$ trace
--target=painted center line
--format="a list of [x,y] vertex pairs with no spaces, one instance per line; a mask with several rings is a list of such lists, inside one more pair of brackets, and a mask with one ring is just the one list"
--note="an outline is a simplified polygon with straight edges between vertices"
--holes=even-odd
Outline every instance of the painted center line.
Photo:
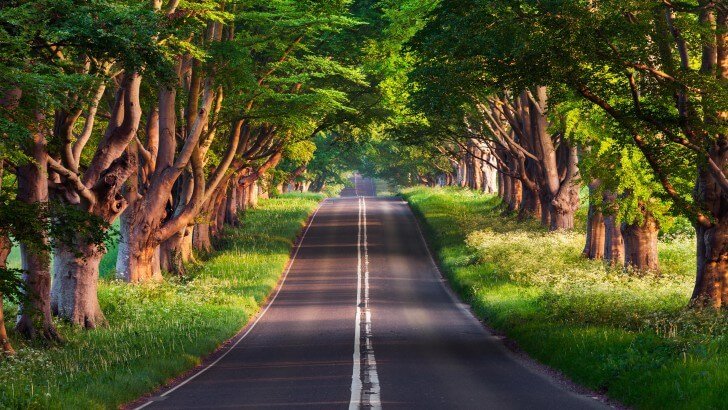
[[381,409],[380,388],[372,340],[372,332],[371,313],[369,305],[369,264],[367,230],[366,202],[363,197],[359,197],[358,231],[357,240],[357,292],[355,333],[351,393],[349,409],[353,410],[362,408]]

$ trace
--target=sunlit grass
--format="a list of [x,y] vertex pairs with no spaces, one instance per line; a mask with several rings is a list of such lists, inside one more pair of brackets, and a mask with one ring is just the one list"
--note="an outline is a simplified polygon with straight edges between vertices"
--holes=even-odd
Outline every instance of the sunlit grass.
[[[100,283],[99,298],[109,323],[108,327],[92,331],[81,331],[59,324],[67,341],[63,346],[47,349],[23,344],[19,339],[13,338],[18,355],[0,364],[0,408],[113,408],[137,398],[175,376],[199,364],[201,359],[243,327],[274,288],[288,259],[290,250],[305,221],[322,197],[317,195],[294,194],[260,202],[259,207],[246,213],[243,228],[228,231],[221,246],[223,250],[192,269],[192,273],[183,280],[170,277],[164,284],[130,285],[106,279]],[[7,317],[12,318],[14,308],[10,307]]]
[[515,218],[502,216],[498,198],[464,190],[416,188],[404,191],[404,195],[424,222],[425,229],[446,274],[455,288],[473,307],[477,314],[513,339],[533,357],[562,371],[576,381],[638,408],[725,408],[723,393],[728,387],[728,342],[725,338],[728,320],[725,315],[712,312],[699,312],[687,308],[695,273],[695,238],[680,236],[659,244],[661,270],[659,274],[643,274],[606,267],[602,262],[586,260],[580,256],[585,240],[583,232],[549,233],[534,222],[519,223]]

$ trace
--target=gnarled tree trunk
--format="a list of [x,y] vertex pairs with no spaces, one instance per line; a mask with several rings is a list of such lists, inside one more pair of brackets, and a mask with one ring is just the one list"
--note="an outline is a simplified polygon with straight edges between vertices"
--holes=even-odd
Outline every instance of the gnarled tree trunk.
[[106,322],[97,297],[97,291],[99,272],[99,264],[104,254],[98,246],[94,244],[80,243],[84,238],[77,238],[79,243],[71,248],[67,245],[60,245],[55,248],[53,266],[54,277],[51,304],[53,313],[85,328],[92,329],[105,324]]
[[[180,276],[185,274],[185,264],[195,261],[192,245],[192,226],[185,226],[175,233],[169,238],[160,244],[160,264],[161,270],[167,272]],[[176,205],[173,214],[175,218],[180,215],[191,200],[194,186],[194,182],[191,173],[187,172],[182,175],[177,192]]]
[[569,144],[563,140],[557,151],[557,168],[559,168],[559,183],[556,192],[551,196],[550,207],[550,230],[569,230],[574,228],[574,217],[579,205],[579,186],[577,182],[578,168],[578,155],[577,148]]
[[[84,145],[73,146],[73,156],[66,155],[60,162],[49,158],[50,168],[59,176],[65,178],[66,191],[58,194],[59,198],[107,223],[113,222],[123,211],[127,204],[120,191],[137,165],[136,156],[127,153],[127,147],[132,139],[136,136],[141,117],[139,102],[139,92],[141,81],[139,73],[130,72],[123,74],[121,84],[116,93],[115,101],[106,131],[97,147],[92,160],[81,176],[75,169],[80,160]],[[57,246],[57,257],[54,263],[54,281],[52,290],[53,312],[74,324],[89,328],[93,328],[105,322],[96,296],[100,261],[103,255],[97,244],[91,243],[91,239],[78,233],[73,244],[61,244]]]

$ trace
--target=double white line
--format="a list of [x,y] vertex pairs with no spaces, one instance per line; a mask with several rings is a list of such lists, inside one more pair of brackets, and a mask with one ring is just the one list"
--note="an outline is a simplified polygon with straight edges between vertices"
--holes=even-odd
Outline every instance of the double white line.
[[[358,234],[357,239],[357,277],[358,281],[357,288],[356,315],[351,394],[349,409],[352,410],[362,408],[381,409],[380,389],[375,358],[372,341],[372,333],[371,314],[369,306],[369,264],[367,234],[366,200],[359,196]],[[363,288],[363,301],[362,298],[362,286]]]

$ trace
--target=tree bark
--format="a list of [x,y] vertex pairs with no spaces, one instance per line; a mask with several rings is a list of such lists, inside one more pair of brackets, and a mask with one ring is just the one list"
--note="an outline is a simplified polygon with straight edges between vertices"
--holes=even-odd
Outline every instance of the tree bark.
[[514,213],[519,212],[522,206],[523,198],[523,187],[521,181],[515,178],[508,177],[507,183],[508,194],[507,199],[508,207],[507,209],[509,213]]
[[657,250],[659,226],[652,214],[646,213],[641,223],[637,224],[623,224],[622,231],[624,239],[625,257],[625,265],[630,266],[641,271],[656,271],[659,269],[658,248]]
[[605,232],[604,253],[604,258],[610,266],[624,266],[625,260],[625,256],[624,239],[622,233],[621,226],[616,217],[617,208],[616,195],[610,192],[604,192],[603,199],[605,212],[604,217]]
[[[167,272],[180,276],[185,275],[186,271],[185,264],[195,261],[192,248],[192,226],[185,226],[171,236],[160,245],[160,264],[161,270]],[[176,193],[176,205],[173,213],[173,217],[177,217],[184,211],[192,197],[194,185],[194,181],[190,172],[185,172],[179,182],[179,186]]]
[[179,276],[184,276],[186,273],[186,264],[193,263],[195,260],[192,241],[192,233],[193,227],[185,227],[161,244],[159,248],[160,260],[160,266],[161,270]]
[[[499,172],[497,174],[497,195],[503,200],[505,200],[507,196],[506,189],[506,177],[503,173]],[[444,184],[447,185],[447,182]]]
[[104,254],[96,244],[82,243],[83,238],[79,237],[73,249],[66,245],[62,245],[55,247],[53,266],[54,277],[51,304],[53,313],[87,329],[93,329],[106,323],[98,300],[97,293],[99,270],[99,264]]
[[[716,308],[725,308],[728,304],[728,203],[717,182],[706,169],[700,169],[696,188],[696,201],[717,217],[711,226],[696,224],[697,248],[697,266],[696,279],[691,301],[694,306],[710,306]],[[716,147],[711,154],[718,164],[723,168],[728,161],[728,151],[724,148]],[[728,138],[722,142],[724,147],[728,146]]]
[[208,221],[204,221],[196,224],[193,230],[193,247],[197,252],[201,252],[204,254],[209,254],[213,250],[212,243],[210,233],[210,225]]
[[238,200],[241,195],[241,193],[244,189],[244,187],[237,184],[232,184],[229,190],[228,194],[226,198],[225,213],[225,223],[231,226],[235,227],[240,225],[239,216],[238,214],[239,210],[239,205]]
[[[709,224],[696,223],[697,243],[697,268],[695,285],[690,304],[697,306],[709,306],[722,309],[728,305],[728,201],[716,178],[707,170],[707,164],[703,163],[699,168],[694,197],[699,207],[710,212],[714,220]],[[704,48],[704,54],[702,72],[706,74],[713,74],[724,81],[728,78],[728,9],[718,6],[715,17],[716,23],[715,50]],[[728,165],[728,134],[723,131],[717,135],[716,141],[709,146],[709,157],[723,171]],[[713,113],[715,119],[725,120],[728,116],[726,112]]]
[[161,282],[163,279],[159,262],[160,258],[159,256],[160,250],[159,245],[155,244],[149,244],[143,245],[142,244],[132,247],[131,251],[122,259],[128,261],[123,268],[116,273],[119,278],[131,283],[150,282]]
[[596,260],[605,258],[606,232],[606,228],[604,215],[598,207],[593,204],[593,201],[590,200],[587,223],[586,243],[583,252],[584,257]]
[[[121,280],[130,281],[131,273],[129,269],[132,263],[132,252],[133,246],[131,236],[132,223],[131,218],[132,208],[130,207],[120,216],[120,237],[118,245],[118,251],[116,263],[116,277]],[[162,277],[161,270],[159,252],[159,247],[152,251],[152,256],[149,277],[161,281]]]
[[522,184],[522,200],[519,206],[519,219],[535,219],[537,220],[542,218],[542,205],[539,193]]
[[[51,341],[60,341],[61,339],[52,321],[50,302],[51,279],[50,272],[50,253],[48,249],[47,232],[41,231],[34,240],[20,243],[23,274],[23,279],[26,285],[27,299],[20,304],[16,330],[26,337],[31,339],[39,337]],[[46,206],[48,202],[48,187],[46,143],[41,131],[33,132],[33,140],[28,152],[29,156],[36,162],[17,167],[18,190],[17,199],[27,204],[35,206]],[[39,124],[44,118],[38,118]]]

